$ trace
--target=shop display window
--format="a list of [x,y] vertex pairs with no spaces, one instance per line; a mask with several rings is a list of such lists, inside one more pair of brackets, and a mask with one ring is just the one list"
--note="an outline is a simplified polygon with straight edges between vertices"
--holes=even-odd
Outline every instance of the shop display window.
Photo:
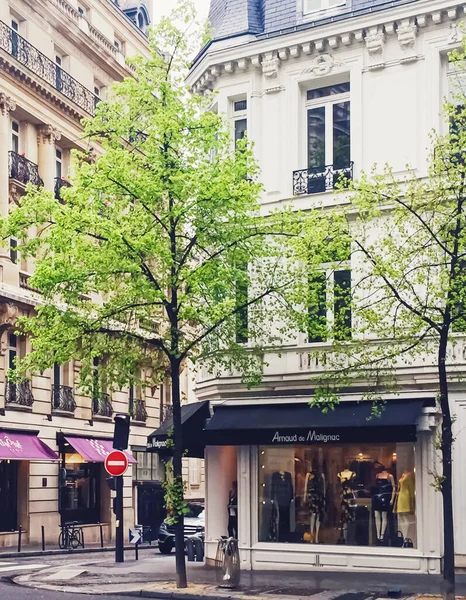
[[102,465],[99,463],[86,463],[79,454],[65,454],[65,466],[64,473],[65,477],[60,488],[60,512],[64,522],[96,523],[100,521],[100,497],[101,473]]
[[293,446],[259,447],[259,542],[301,543],[362,546],[386,546],[410,548],[416,547],[415,450],[412,443],[385,444]]

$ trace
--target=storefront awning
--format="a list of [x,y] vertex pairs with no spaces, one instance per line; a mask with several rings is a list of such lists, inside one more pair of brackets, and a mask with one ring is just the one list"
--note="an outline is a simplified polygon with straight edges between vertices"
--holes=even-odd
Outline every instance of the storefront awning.
[[337,405],[334,410],[324,413],[317,407],[310,407],[307,403],[227,406],[218,406],[205,429],[205,444],[210,445],[229,445],[322,444],[364,442],[404,442],[416,440],[416,425],[426,400],[421,398],[412,400],[389,400],[382,408],[381,417],[372,416],[372,402],[350,402],[344,401]]
[[14,431],[0,430],[0,460],[59,460],[59,456],[43,442],[37,436],[37,432],[18,432]]
[[[112,440],[87,438],[67,436],[65,435],[63,439],[88,462],[104,462],[107,455],[114,450]],[[129,451],[124,451],[128,458],[129,463],[137,463]]]
[[[181,416],[183,447],[187,452],[187,456],[203,458],[205,445],[204,441],[203,430],[206,422],[210,416],[209,401],[200,402],[183,405],[181,408]],[[148,451],[156,452],[167,455],[171,454],[171,450],[167,445],[167,441],[173,427],[173,419],[170,417],[164,421],[158,429],[148,436]]]

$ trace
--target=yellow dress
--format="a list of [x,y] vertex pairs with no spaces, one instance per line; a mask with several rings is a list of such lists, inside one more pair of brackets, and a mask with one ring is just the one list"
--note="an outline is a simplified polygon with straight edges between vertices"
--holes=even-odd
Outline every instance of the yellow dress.
[[415,482],[414,475],[411,471],[407,473],[403,473],[398,483],[398,492],[395,510],[396,513],[415,513]]

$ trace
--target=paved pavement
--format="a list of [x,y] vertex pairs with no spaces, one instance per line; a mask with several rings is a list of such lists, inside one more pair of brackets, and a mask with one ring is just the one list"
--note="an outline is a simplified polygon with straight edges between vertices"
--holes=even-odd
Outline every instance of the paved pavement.
[[[115,564],[113,552],[96,555],[77,555],[72,559],[68,556],[56,556],[51,560],[44,556],[42,568],[36,569],[32,560],[24,561],[24,570],[13,580],[19,585],[51,592],[99,594],[103,595],[116,594],[125,597],[134,596],[181,600],[224,600],[228,599],[245,600],[296,600],[305,599],[320,600],[374,600],[398,593],[403,599],[419,594],[439,594],[442,582],[440,577],[429,575],[422,576],[387,574],[330,572],[321,570],[304,572],[268,571],[243,571],[240,590],[235,591],[219,590],[216,585],[215,570],[200,563],[188,563],[188,578],[191,584],[187,590],[177,591],[174,584],[175,576],[174,556],[163,556],[152,549],[141,552],[139,561],[134,561],[134,553],[127,552],[125,563]],[[466,595],[466,576],[458,576],[458,594]],[[0,579],[2,573],[0,564]]]

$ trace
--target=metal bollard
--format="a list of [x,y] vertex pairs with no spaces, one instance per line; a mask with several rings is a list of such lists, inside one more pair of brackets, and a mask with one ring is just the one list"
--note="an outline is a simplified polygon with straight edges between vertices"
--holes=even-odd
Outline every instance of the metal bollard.
[[41,529],[42,547],[42,551],[45,551],[45,528],[42,524]]
[[81,534],[82,548],[85,549],[84,534],[84,530],[85,529],[81,528]]
[[135,546],[135,560],[138,560],[138,543],[136,543]]
[[104,547],[103,538],[103,530],[102,523],[99,523],[100,529],[100,543],[102,549]]
[[21,544],[22,528],[20,524],[18,532],[18,553],[22,552],[21,551]]

